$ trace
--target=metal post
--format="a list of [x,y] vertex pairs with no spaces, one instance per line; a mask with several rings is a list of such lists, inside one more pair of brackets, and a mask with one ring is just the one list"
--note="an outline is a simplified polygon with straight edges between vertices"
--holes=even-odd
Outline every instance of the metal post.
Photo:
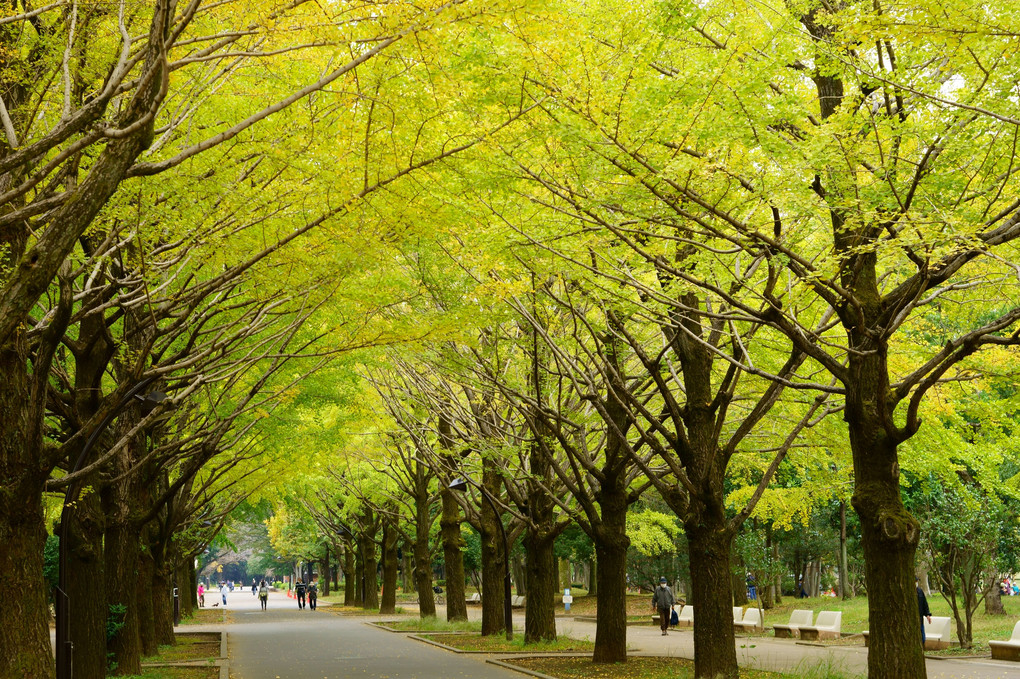
[[172,591],[173,600],[174,616],[174,622],[175,626],[179,626],[181,620],[180,615],[179,587],[174,587]]

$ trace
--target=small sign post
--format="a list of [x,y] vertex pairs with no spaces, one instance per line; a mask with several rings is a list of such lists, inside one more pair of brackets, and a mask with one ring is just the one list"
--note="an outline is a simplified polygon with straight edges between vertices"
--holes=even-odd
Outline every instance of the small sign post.
[[570,593],[570,589],[566,587],[564,591],[564,595],[562,598],[565,608],[565,612],[569,612],[570,608],[573,598]]

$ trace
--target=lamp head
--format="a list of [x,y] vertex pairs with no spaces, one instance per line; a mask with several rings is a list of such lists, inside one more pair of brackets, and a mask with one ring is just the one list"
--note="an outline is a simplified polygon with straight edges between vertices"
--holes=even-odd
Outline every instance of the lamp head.
[[461,492],[465,492],[468,487],[468,481],[462,477],[458,477],[451,482],[448,486],[448,489],[455,491]]

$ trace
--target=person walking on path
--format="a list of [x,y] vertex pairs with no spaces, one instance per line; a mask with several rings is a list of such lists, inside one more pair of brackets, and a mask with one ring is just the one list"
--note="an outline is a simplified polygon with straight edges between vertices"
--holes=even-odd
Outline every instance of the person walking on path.
[[308,605],[310,610],[315,610],[317,606],[317,585],[314,581],[308,584],[307,592],[308,598]]
[[926,636],[924,624],[924,619],[927,618],[928,623],[931,624],[931,612],[924,592],[920,586],[919,579],[915,579],[916,590],[921,621],[921,631],[922,649],[926,642]]
[[251,587],[252,595],[255,596],[257,595],[257,585],[256,580],[257,579],[253,578]]
[[268,586],[264,578],[259,584],[258,593],[259,598],[262,610],[265,611],[267,608],[268,590]]
[[652,602],[653,609],[657,610],[660,620],[660,627],[662,635],[666,637],[670,618],[670,612],[676,602],[675,596],[667,584],[666,577],[660,577],[659,585],[654,592]]
[[306,587],[302,580],[299,579],[295,586],[295,593],[297,598],[299,609],[305,609],[306,591]]
[[198,600],[198,604],[200,608],[204,607],[205,605],[204,595],[205,591],[204,585],[200,582],[197,589]]
[[222,600],[223,605],[226,606],[227,602],[227,593],[228,589],[225,583],[221,582],[220,585],[219,590],[221,594]]

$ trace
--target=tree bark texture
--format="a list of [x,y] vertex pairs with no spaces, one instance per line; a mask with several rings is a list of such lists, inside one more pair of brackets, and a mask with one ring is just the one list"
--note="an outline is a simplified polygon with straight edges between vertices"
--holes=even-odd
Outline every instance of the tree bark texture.
[[140,577],[137,571],[140,558],[138,533],[128,520],[126,504],[109,501],[109,497],[124,490],[122,486],[108,488],[104,494],[104,506],[106,514],[105,549],[105,577],[107,600],[110,606],[123,607],[123,625],[108,643],[108,649],[113,655],[113,660],[116,664],[115,674],[136,675],[141,673],[141,646],[138,596]]
[[67,549],[68,572],[66,578],[69,600],[70,637],[73,643],[73,671],[75,679],[106,679],[107,651],[106,632],[108,603],[105,590],[103,540],[104,519],[98,493],[91,485],[80,493],[71,513]]
[[151,539],[149,539],[149,529],[144,529],[142,541],[145,547],[139,554],[136,587],[139,591],[137,598],[137,603],[139,634],[141,642],[141,651],[143,658],[158,653],[158,638],[155,622],[155,612],[151,590],[155,579],[155,563],[151,551]]
[[921,643],[914,574],[915,554],[919,536],[919,524],[903,505],[900,494],[899,469],[896,446],[890,439],[873,408],[874,402],[868,397],[876,392],[876,380],[885,383],[884,361],[881,372],[858,370],[857,383],[847,390],[847,413],[855,470],[855,488],[852,503],[860,518],[869,606],[870,649],[868,657],[869,679],[924,679],[926,673]]
[[375,530],[371,534],[367,533],[361,535],[361,549],[364,556],[364,599],[361,606],[366,610],[379,608],[378,567],[377,545],[375,539]]
[[398,534],[395,528],[388,521],[383,528],[383,567],[382,572],[383,578],[382,593],[380,607],[380,614],[395,614],[396,602],[395,592],[397,584],[398,572],[397,541]]
[[462,511],[452,491],[444,488],[440,492],[442,510],[440,525],[445,567],[447,600],[447,621],[460,621],[467,620],[467,611],[465,591],[465,574],[463,560],[463,550],[465,545],[461,532]]
[[18,594],[7,598],[0,613],[0,676],[40,679],[54,676],[55,668],[49,634],[49,609],[43,571],[43,556],[46,533],[41,491],[49,470],[40,469],[38,452],[42,450],[41,417],[32,404],[30,378],[26,371],[27,351],[25,339],[20,334],[0,348],[0,420],[0,515],[0,571],[9,582],[17,584]]
[[593,537],[598,565],[598,598],[595,645],[593,656],[593,663],[618,663],[627,661],[626,593],[627,581],[626,573],[627,556],[630,540],[626,533],[626,518],[628,506],[627,488],[622,474],[616,475],[607,474],[599,491],[598,498],[602,519],[595,529]]
[[[732,606],[731,548],[733,535],[724,526],[686,526],[692,582],[691,602],[696,612],[694,624],[695,677],[736,679],[739,675],[735,645]],[[745,589],[742,576],[738,583],[740,590]]]
[[343,549],[344,567],[344,606],[349,606],[351,607],[359,605],[358,600],[358,580],[355,551],[349,544],[345,544]]
[[[482,499],[479,509],[479,525],[481,536],[482,602],[482,616],[481,635],[485,636],[499,633],[505,631],[504,615],[504,576],[509,565],[505,558],[503,541],[499,523],[501,519],[487,500]],[[501,490],[500,476],[488,463],[483,461],[483,472],[482,485],[491,498],[498,498]]]
[[534,529],[529,529],[524,537],[524,544],[527,556],[525,562],[525,577],[527,596],[527,605],[525,609],[525,643],[533,643],[543,640],[555,640],[557,636],[555,614],[556,597],[558,592],[557,565],[554,549],[554,536],[549,535],[548,527],[540,526]]

